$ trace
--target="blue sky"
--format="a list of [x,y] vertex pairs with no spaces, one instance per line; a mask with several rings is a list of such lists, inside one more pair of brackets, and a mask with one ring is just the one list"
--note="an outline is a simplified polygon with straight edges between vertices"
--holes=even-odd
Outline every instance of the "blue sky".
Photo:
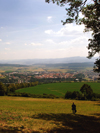
[[22,59],[49,58],[61,58],[66,57],[81,56],[85,56],[85,58],[88,54],[87,46],[88,44],[88,40],[91,36],[91,34],[89,33],[83,33],[84,27],[84,25],[79,26],[74,24],[68,24],[64,26],[62,25],[61,20],[65,20],[66,18],[66,14],[65,7],[60,7],[55,4],[49,3],[51,4],[45,3],[45,0],[0,0],[0,60],[7,60]]

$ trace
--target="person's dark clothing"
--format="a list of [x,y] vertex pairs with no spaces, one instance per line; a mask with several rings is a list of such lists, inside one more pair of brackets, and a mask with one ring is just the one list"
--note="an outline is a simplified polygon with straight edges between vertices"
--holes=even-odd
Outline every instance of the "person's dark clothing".
[[76,112],[76,106],[73,102],[72,106],[72,110],[74,115]]

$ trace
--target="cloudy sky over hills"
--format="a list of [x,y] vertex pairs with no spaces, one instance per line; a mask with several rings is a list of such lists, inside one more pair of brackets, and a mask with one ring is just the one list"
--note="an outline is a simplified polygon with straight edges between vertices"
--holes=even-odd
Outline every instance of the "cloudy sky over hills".
[[62,25],[61,20],[65,20],[66,18],[66,14],[65,7],[60,7],[55,4],[49,3],[51,4],[45,3],[45,0],[0,0],[0,60],[5,59],[24,59],[45,58],[61,58],[65,57],[82,56],[87,56],[88,54],[87,46],[88,44],[88,40],[91,36],[91,34],[89,33],[83,33],[84,27],[83,25],[79,26],[74,24],[68,24],[64,26]]

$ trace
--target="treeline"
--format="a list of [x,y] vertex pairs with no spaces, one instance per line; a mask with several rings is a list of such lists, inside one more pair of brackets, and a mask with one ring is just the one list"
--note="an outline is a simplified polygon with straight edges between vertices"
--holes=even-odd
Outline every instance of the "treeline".
[[[30,82],[38,81],[41,85],[41,83],[47,84],[45,83],[50,83],[63,82],[72,82],[72,81],[76,82],[76,77],[74,78],[42,78],[40,79],[32,78],[31,77]],[[86,81],[86,79],[78,78],[79,80],[79,82],[84,81]]]
[[55,98],[59,98],[59,97],[52,94],[48,94],[42,93],[44,94],[33,94],[22,92],[24,93],[15,92],[13,93],[8,93],[8,96],[14,96],[21,97],[25,97],[38,98],[50,98],[54,99]]
[[94,94],[92,89],[91,86],[87,85],[89,84],[84,84],[80,89],[80,93],[79,91],[75,91],[73,92],[67,91],[65,95],[65,99],[70,99],[83,100],[94,100],[92,101],[99,99],[100,99],[100,94],[95,93]]
[[[23,88],[35,86],[39,84],[38,81],[34,81],[36,82],[26,83],[22,83],[18,84],[20,83],[15,84],[11,83],[12,84],[2,84],[4,83],[0,82],[0,96],[8,95],[9,96],[27,97],[40,98],[53,98],[51,99],[55,98],[59,98],[59,97],[52,94],[44,94],[46,93],[40,94],[33,94],[22,92],[24,93],[15,92],[15,90]],[[87,85],[89,84],[84,84],[80,89],[80,93],[79,91],[75,91],[73,92],[67,91],[64,97],[62,98],[69,99],[84,100],[94,100],[92,101],[100,99],[100,94],[94,93],[91,87],[92,86]]]
[[38,85],[38,81],[34,81],[36,82],[26,83],[20,83],[14,84],[15,83],[6,84],[2,84],[4,83],[0,82],[0,96],[8,95],[10,93],[14,93],[15,91],[16,90],[21,88],[32,87]]

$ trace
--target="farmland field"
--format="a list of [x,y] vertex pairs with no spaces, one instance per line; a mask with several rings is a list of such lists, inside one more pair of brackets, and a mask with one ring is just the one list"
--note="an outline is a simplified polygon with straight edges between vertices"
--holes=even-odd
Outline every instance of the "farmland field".
[[[42,94],[44,93],[49,94],[53,94],[57,96],[64,96],[67,91],[72,91],[70,92],[76,91],[80,91],[81,86],[85,83],[80,82],[75,82],[77,83],[73,82],[75,83],[52,83],[39,85],[32,87],[25,88],[17,90],[15,91],[18,92],[24,92],[34,94]],[[88,82],[90,83],[86,83],[86,84],[90,85],[93,90],[94,93],[99,93],[100,95],[100,83],[90,82],[92,83]]]
[[[0,99],[0,133],[48,133],[94,133],[98,133],[100,129],[100,101],[81,101],[75,100],[55,99],[45,99],[31,98],[13,97],[1,96]],[[77,112],[74,116],[72,113],[71,106],[73,102],[76,104],[77,110]]]

